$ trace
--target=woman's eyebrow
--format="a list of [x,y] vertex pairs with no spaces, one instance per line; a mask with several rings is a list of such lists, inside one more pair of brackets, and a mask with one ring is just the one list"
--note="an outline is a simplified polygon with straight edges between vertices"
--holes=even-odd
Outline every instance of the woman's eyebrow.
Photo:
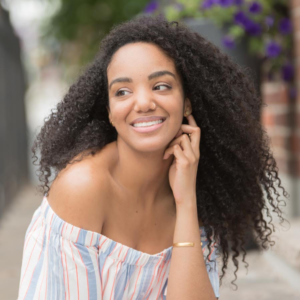
[[[174,77],[176,80],[176,76],[172,72],[165,70],[161,70],[163,71],[159,71],[152,73],[148,76],[148,80],[152,80],[154,78],[159,77],[165,75],[170,75]],[[121,78],[117,78],[112,81],[109,86],[109,89],[111,89],[111,87],[114,83],[121,82],[132,82],[132,79],[128,77],[119,77]]]

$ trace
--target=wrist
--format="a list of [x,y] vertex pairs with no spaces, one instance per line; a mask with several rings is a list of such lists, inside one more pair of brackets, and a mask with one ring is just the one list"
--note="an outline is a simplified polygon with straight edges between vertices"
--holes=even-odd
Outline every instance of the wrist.
[[177,221],[182,220],[194,220],[198,219],[197,205],[196,201],[194,202],[188,202],[177,205],[176,206],[176,219]]
[[176,206],[176,211],[181,210],[195,210],[193,209],[197,208],[197,199],[195,194],[194,196],[186,198],[187,199],[181,200],[175,200]]

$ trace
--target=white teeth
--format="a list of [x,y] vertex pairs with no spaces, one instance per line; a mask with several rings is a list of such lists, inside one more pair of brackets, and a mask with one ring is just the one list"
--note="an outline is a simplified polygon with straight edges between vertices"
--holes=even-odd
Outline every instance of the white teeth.
[[162,118],[161,120],[154,121],[150,122],[136,123],[132,125],[135,127],[144,127],[151,126],[155,124],[158,124],[163,122]]

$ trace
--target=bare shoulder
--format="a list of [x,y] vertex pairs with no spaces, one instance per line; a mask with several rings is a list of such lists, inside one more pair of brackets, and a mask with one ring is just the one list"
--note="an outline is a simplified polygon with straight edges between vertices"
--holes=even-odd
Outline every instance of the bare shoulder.
[[49,204],[55,213],[62,219],[68,223],[81,228],[101,233],[106,214],[108,194],[108,177],[105,170],[96,158],[89,156],[77,162],[70,164],[60,172],[51,185],[49,193],[47,197]]

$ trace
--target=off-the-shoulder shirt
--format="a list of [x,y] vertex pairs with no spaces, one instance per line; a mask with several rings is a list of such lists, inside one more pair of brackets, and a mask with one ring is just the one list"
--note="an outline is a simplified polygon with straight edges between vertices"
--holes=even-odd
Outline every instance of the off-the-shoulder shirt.
[[[166,300],[168,280],[172,251],[172,246],[156,254],[151,255],[137,250],[117,242],[99,233],[77,227],[61,219],[52,209],[45,195],[41,204],[34,213],[25,235],[23,251],[18,300],[78,300],[138,300],[147,299],[152,300],[157,299]],[[217,242],[211,243],[212,252],[209,256],[208,243],[204,227],[200,227],[202,248],[209,278],[216,297],[219,297],[219,278],[217,262],[218,252]]]

